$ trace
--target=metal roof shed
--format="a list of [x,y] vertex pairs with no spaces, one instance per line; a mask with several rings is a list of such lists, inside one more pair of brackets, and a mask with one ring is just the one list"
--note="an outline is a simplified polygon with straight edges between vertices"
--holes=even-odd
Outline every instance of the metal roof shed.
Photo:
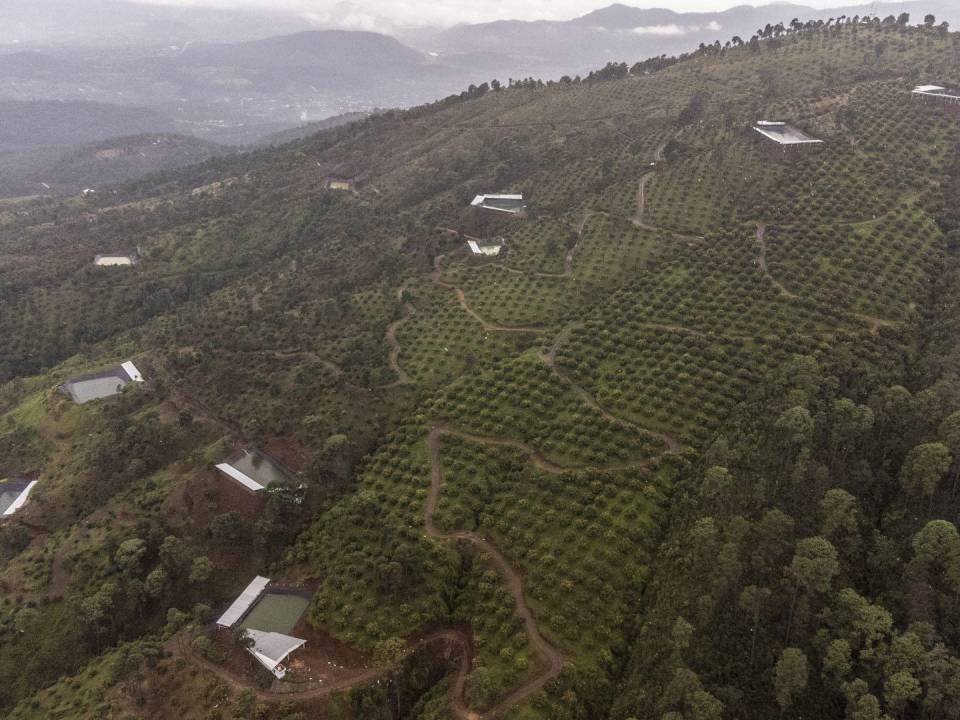
[[254,605],[269,583],[271,579],[257,575],[252,582],[247,586],[216,622],[220,628],[232,628],[250,609]]
[[31,492],[36,485],[38,481],[34,480],[30,481],[15,481],[6,482],[0,483],[0,517],[7,517],[11,516],[21,508],[27,501]]
[[286,675],[286,668],[281,664],[291,653],[306,644],[306,640],[297,638],[280,633],[248,629],[245,635],[254,641],[254,645],[247,649],[263,666],[277,677],[281,679]]

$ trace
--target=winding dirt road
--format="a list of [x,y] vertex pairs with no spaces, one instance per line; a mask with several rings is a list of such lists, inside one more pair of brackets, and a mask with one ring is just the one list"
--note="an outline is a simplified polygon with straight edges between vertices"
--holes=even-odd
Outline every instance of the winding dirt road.
[[440,274],[435,272],[431,276],[431,280],[436,284],[455,292],[462,309],[475,320],[487,331],[527,334],[543,334],[548,331],[544,328],[529,326],[505,326],[491,323],[474,311],[468,304],[464,291],[457,286],[443,279]]
[[766,259],[767,247],[765,239],[766,226],[763,224],[758,224],[756,232],[756,241],[758,248],[758,256],[756,261],[759,268],[763,274],[774,287],[785,297],[791,299],[796,299],[797,295],[790,291],[769,272],[767,261]]
[[[252,690],[260,702],[275,703],[290,701],[299,702],[328,697],[333,693],[376,680],[384,675],[390,668],[377,667],[359,670],[355,673],[324,685],[305,690],[294,690],[280,691],[258,688],[223,667],[195,654],[189,647],[183,646],[180,642],[172,641],[166,647],[172,654],[208,671],[236,690]],[[429,643],[440,642],[461,649],[461,660],[451,693],[451,699],[456,706],[457,698],[462,703],[466,680],[471,664],[471,642],[466,633],[451,628],[430,633],[409,642],[402,655],[404,659],[417,648]],[[465,718],[480,717],[466,714]]]
[[413,317],[415,310],[411,304],[403,303],[403,316],[389,325],[385,336],[390,349],[388,360],[390,367],[398,378],[395,382],[382,386],[384,389],[412,384],[412,379],[399,363],[399,358],[401,351],[401,347],[397,338],[397,331]]
[[[766,228],[765,224],[758,224],[756,234],[756,241],[758,248],[758,256],[756,260],[758,267],[771,284],[785,297],[791,299],[798,299],[797,295],[789,290],[770,273],[766,259],[767,247],[765,238]],[[877,334],[881,328],[901,328],[904,322],[872,315],[857,313],[850,313],[850,316],[868,325],[872,334]]]
[[639,180],[637,198],[637,211],[631,221],[636,227],[656,232],[660,229],[657,227],[646,223],[643,218],[645,207],[646,186],[655,173],[651,172],[646,174]]
[[435,526],[433,519],[439,500],[443,484],[441,453],[441,433],[448,432],[439,426],[429,430],[427,441],[431,464],[431,482],[424,514],[425,531],[432,538],[466,542],[474,545],[489,556],[499,572],[515,602],[517,614],[522,618],[528,637],[544,664],[543,668],[532,678],[516,688],[488,712],[481,714],[471,713],[462,703],[463,693],[458,693],[461,702],[453,704],[459,718],[467,720],[485,720],[496,717],[502,712],[538,692],[552,679],[558,676],[563,669],[565,660],[564,655],[541,634],[536,620],[524,597],[522,576],[496,546],[484,537],[469,531],[455,531],[447,534]]
[[[663,455],[674,454],[681,454],[684,450],[683,444],[674,436],[649,429],[612,413],[601,405],[588,391],[579,385],[559,368],[556,362],[556,358],[559,348],[577,324],[573,324],[564,329],[558,336],[548,352],[539,354],[540,359],[561,382],[571,387],[584,403],[598,412],[607,420],[659,441],[667,448]],[[644,461],[648,465],[657,461],[656,457],[653,461]]]

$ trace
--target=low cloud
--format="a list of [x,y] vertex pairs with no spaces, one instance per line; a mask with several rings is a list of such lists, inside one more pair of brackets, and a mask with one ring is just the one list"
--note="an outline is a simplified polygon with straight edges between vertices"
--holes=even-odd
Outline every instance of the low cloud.
[[639,26],[632,29],[633,33],[640,35],[667,36],[678,36],[705,31],[710,31],[715,32],[721,30],[721,24],[715,21],[711,21],[704,26],[683,26],[676,24],[670,24],[647,26]]
[[639,26],[632,29],[633,33],[641,35],[674,36],[683,35],[690,31],[689,28],[682,27],[676,24],[668,24],[664,25],[644,26]]
[[359,12],[352,12],[341,14],[313,12],[300,13],[307,21],[319,27],[328,27],[333,26],[348,30],[356,30],[380,32],[386,32],[393,29],[391,23],[371,14]]
[[[480,3],[464,0],[432,0],[426,4],[421,0],[132,0],[141,3],[232,8],[257,7],[278,11],[299,13],[318,26],[387,31],[396,28],[483,22],[506,19],[539,20],[568,20],[609,4],[611,0],[495,0]],[[670,0],[669,7],[678,12],[720,10],[735,4],[736,0]],[[720,26],[699,28],[669,24],[635,28],[634,33],[650,35],[681,35],[703,29],[717,31]]]

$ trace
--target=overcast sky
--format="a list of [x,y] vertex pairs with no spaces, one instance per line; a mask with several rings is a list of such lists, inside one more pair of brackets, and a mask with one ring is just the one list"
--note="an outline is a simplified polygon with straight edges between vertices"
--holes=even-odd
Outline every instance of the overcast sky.
[[[291,9],[312,18],[319,24],[334,24],[361,29],[382,29],[382,23],[415,26],[477,22],[501,19],[551,19],[560,20],[569,19],[610,4],[616,0],[141,0],[148,2],[161,2],[178,5],[198,5],[222,7],[265,7]],[[621,1],[625,4],[646,7],[665,7],[678,11],[715,11],[741,4],[768,5],[766,0],[666,0],[642,2]],[[798,0],[799,3],[820,8],[838,3],[825,0]]]

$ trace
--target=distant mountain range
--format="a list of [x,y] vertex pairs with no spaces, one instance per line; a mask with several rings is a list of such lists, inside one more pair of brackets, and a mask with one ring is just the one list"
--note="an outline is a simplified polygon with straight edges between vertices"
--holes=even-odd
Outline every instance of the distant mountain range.
[[50,45],[85,44],[121,46],[138,44],[179,43],[203,38],[236,41],[271,35],[285,34],[311,28],[309,21],[295,14],[275,12],[262,9],[251,11],[197,7],[183,7],[116,0],[3,0],[0,16],[0,44]]
[[551,76],[585,72],[611,61],[630,63],[660,54],[675,55],[695,48],[701,43],[725,42],[737,34],[745,39],[767,24],[787,23],[795,17],[802,21],[870,14],[884,16],[909,11],[914,22],[920,22],[925,14],[932,13],[954,25],[960,23],[960,4],[954,0],[924,0],[916,2],[877,3],[820,10],[806,6],[783,3],[756,7],[744,5],[720,12],[680,13],[665,9],[647,9],[615,4],[569,21],[498,21],[484,24],[460,25],[445,29],[423,28],[402,33],[400,37],[413,47],[439,53],[441,57],[462,53],[484,53],[497,58],[498,64],[515,68],[513,76],[540,75]]
[[[587,72],[612,61],[632,63],[652,56],[676,54],[737,35],[745,39],[767,24],[872,13],[883,16],[908,11],[916,23],[927,13],[960,25],[960,4],[953,0],[926,0],[818,10],[800,5],[741,6],[715,13],[678,13],[663,9],[644,9],[616,4],[564,22],[502,20],[490,23],[398,31],[396,37],[380,33],[315,28],[316,21],[291,12],[226,10],[152,5],[114,0],[4,0],[0,20],[0,153],[16,153],[16,167],[24,167],[27,151],[42,152],[41,167],[64,152],[113,137],[149,134],[180,134],[228,145],[245,145],[329,117],[428,102],[488,80],[526,77],[555,78]],[[323,21],[334,25],[344,20],[334,13]],[[352,6],[341,2],[334,11],[349,12]]]

